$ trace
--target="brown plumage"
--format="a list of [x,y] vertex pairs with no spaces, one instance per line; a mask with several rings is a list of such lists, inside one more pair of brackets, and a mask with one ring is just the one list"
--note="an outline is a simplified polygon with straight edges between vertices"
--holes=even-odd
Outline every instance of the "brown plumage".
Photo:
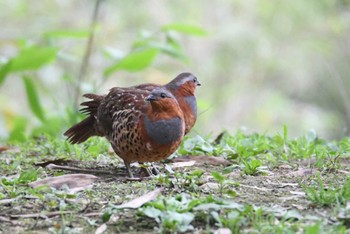
[[[198,80],[193,74],[189,73],[181,73],[171,81],[163,86],[173,94],[177,100],[184,114],[185,124],[185,134],[187,134],[193,127],[196,121],[197,115],[197,104],[196,100],[195,91],[197,86],[201,86],[201,84]],[[142,89],[150,91],[155,88],[162,86],[155,84],[144,84],[140,85],[134,86],[130,88]]]
[[[141,90],[150,93],[154,89],[158,87],[164,87],[174,95],[178,102],[183,112],[185,123],[185,135],[189,132],[195,124],[197,116],[197,106],[195,94],[196,87],[201,85],[197,78],[192,73],[181,73],[171,81],[163,86],[155,84],[143,84],[122,89],[130,91]],[[80,105],[85,106],[81,111],[90,115],[86,119],[68,129],[64,135],[68,137],[69,141],[74,144],[83,142],[92,136],[103,136],[104,134],[101,130],[99,125],[97,122],[97,110],[105,95],[86,94],[83,96],[92,100],[90,101],[84,102]]]
[[[174,96],[166,88],[157,88],[150,92],[146,90],[125,88],[112,88],[106,96],[99,96],[89,95],[89,97],[100,102],[97,108],[95,101],[84,102],[85,108],[81,111],[89,113],[94,112],[95,121],[91,128],[95,135],[104,136],[108,139],[117,155],[123,159],[130,177],[133,177],[130,167],[130,162],[152,162],[161,160],[169,156],[177,149],[183,138],[185,129],[183,114]],[[78,142],[86,138],[90,131],[86,134],[76,135],[81,126],[91,119],[91,114],[89,117],[71,128],[65,134],[71,142]]]

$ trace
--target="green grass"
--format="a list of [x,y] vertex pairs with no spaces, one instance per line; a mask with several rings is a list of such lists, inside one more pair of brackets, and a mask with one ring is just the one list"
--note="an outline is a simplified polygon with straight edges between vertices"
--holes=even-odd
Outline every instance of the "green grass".
[[[270,136],[257,134],[247,135],[240,131],[233,135],[225,133],[218,139],[197,136],[187,137],[173,157],[181,157],[187,155],[206,155],[227,159],[230,163],[225,166],[206,163],[189,167],[170,168],[171,163],[159,164],[162,174],[149,181],[133,182],[123,182],[114,177],[102,176],[93,188],[71,195],[64,189],[55,189],[43,186],[34,189],[29,187],[28,183],[41,179],[69,173],[35,166],[35,164],[59,159],[74,160],[67,165],[79,167],[114,171],[120,167],[120,160],[111,153],[107,142],[99,138],[91,139],[82,145],[71,145],[62,139],[44,136],[19,143],[5,144],[10,149],[1,153],[0,168],[1,172],[0,191],[0,199],[13,199],[0,204],[0,216],[12,219],[10,215],[52,212],[58,211],[63,213],[46,220],[38,219],[43,231],[75,233],[80,231],[93,232],[106,221],[110,232],[156,231],[165,233],[202,231],[211,232],[219,228],[228,228],[234,233],[293,233],[298,232],[311,233],[344,233],[349,231],[350,215],[348,208],[350,200],[349,156],[350,148],[350,139],[346,138],[336,141],[327,141],[320,139],[312,133],[293,139],[289,139],[286,127],[283,133]],[[118,209],[117,205],[138,197],[161,186],[164,190],[159,197],[137,209]],[[20,219],[21,225],[16,226],[21,230],[35,231],[30,224],[33,219]],[[317,172],[310,175],[288,175],[302,170]],[[0,230],[11,231],[5,224],[0,224]],[[102,213],[96,216],[86,216],[87,213]],[[112,215],[117,215],[118,219],[113,221]],[[117,171],[125,173],[124,167]]]

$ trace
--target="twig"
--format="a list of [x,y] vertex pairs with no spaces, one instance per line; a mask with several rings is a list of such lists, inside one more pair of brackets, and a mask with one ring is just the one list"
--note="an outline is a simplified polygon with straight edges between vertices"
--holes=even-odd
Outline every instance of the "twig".
[[77,167],[64,166],[52,164],[48,164],[50,165],[45,166],[50,169],[58,169],[72,171],[78,172],[91,173],[104,174],[115,175],[115,174],[109,171],[104,171],[91,169],[75,168]]
[[76,85],[74,103],[74,109],[77,110],[78,108],[78,101],[81,95],[81,88],[80,86],[86,74],[88,67],[93,44],[94,36],[97,20],[100,4],[102,0],[96,0],[93,14],[90,26],[89,31],[90,34],[87,42],[83,59],[78,76]]
[[52,217],[63,214],[71,214],[75,212],[71,211],[53,211],[55,212],[42,213],[38,213],[24,214],[14,215],[10,215],[11,218],[41,218]]
[[101,216],[104,214],[100,212],[94,212],[92,213],[87,213],[82,216],[87,217]]

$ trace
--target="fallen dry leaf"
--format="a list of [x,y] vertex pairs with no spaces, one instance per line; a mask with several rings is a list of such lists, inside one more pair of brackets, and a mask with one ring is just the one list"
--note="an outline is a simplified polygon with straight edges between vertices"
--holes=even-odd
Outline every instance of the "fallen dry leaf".
[[48,185],[49,187],[53,187],[57,189],[61,188],[63,185],[67,185],[70,193],[75,193],[77,192],[91,187],[93,182],[99,177],[95,177],[97,176],[86,174],[67,174],[69,175],[64,175],[55,177],[51,177],[33,182],[29,183],[29,187],[35,188],[44,185]]
[[11,203],[17,199],[15,198],[11,198],[13,199],[4,199],[0,200],[0,205],[7,204]]
[[95,234],[100,234],[104,233],[107,229],[107,225],[105,223],[103,224],[96,229]]
[[21,152],[20,148],[16,147],[4,146],[0,146],[0,153],[7,151],[9,152],[16,153]]
[[154,190],[145,194],[130,201],[126,203],[116,206],[116,208],[138,208],[142,206],[144,204],[155,199],[161,192],[162,190],[162,188],[158,188]]
[[232,234],[232,231],[228,228],[220,228],[213,233],[215,234]]
[[193,161],[178,162],[172,163],[170,166],[173,168],[187,167],[195,165],[196,161],[192,160]]
[[201,165],[205,164],[216,165],[216,166],[221,165],[229,165],[230,163],[229,161],[221,157],[207,156],[194,156],[190,155],[192,156],[184,156],[173,159],[173,162],[182,162],[195,161],[195,165]]
[[10,147],[8,146],[0,146],[0,153],[1,153],[10,149]]
[[209,182],[204,184],[199,187],[200,189],[204,189],[209,190],[207,189],[212,190],[216,190],[220,188],[218,187],[220,187],[218,183]]

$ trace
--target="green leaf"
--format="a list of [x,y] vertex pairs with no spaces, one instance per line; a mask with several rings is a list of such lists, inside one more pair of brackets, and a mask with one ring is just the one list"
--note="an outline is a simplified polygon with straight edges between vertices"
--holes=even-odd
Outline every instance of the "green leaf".
[[288,129],[286,125],[283,126],[283,131],[284,141],[286,142],[288,139]]
[[13,62],[9,61],[0,68],[0,86],[1,86],[5,79],[7,75],[10,71],[11,69],[12,63]]
[[90,34],[88,30],[56,30],[52,31],[49,31],[45,33],[44,34],[45,37],[65,38],[85,38],[89,37]]
[[131,53],[116,63],[105,70],[104,73],[105,76],[108,76],[115,72],[119,70],[124,70],[132,72],[134,72],[142,70],[148,67],[153,61],[159,52],[159,50],[154,48],[149,48],[141,51],[136,51]]
[[214,179],[220,183],[223,183],[226,178],[225,176],[218,172],[214,171],[213,173],[212,171],[212,175]]
[[34,70],[38,69],[44,65],[47,64],[55,59],[56,55],[57,55],[58,49],[50,47],[46,47],[42,48],[41,47],[33,46],[34,47],[27,48],[21,51],[17,56],[12,59],[11,60],[12,65],[10,69],[11,72],[23,71],[30,70]]
[[315,224],[310,226],[305,227],[305,229],[304,233],[307,234],[316,234],[320,233],[320,224],[318,223]]
[[37,180],[38,174],[37,170],[31,169],[26,171],[25,171],[21,173],[19,178],[18,181],[21,184],[26,184],[33,181]]
[[26,139],[25,132],[27,125],[28,120],[24,117],[18,116],[14,119],[13,124],[13,128],[9,136],[8,142],[24,142]]
[[237,193],[233,190],[228,190],[224,192],[231,197],[236,197],[237,195]]
[[262,166],[262,162],[260,160],[254,159],[253,159],[250,164],[253,169],[257,169],[258,167]]
[[102,216],[102,220],[104,223],[109,221],[110,218],[112,214],[113,213],[109,210],[105,210],[105,211]]
[[44,113],[41,106],[40,102],[35,85],[34,84],[30,77],[24,76],[23,79],[25,85],[25,89],[26,89],[28,103],[32,111],[35,115],[36,117],[42,121],[46,120],[45,119]]
[[208,33],[202,28],[198,26],[182,24],[166,24],[168,25],[164,25],[161,29],[164,31],[176,31],[178,32],[187,34],[197,36],[206,36]]

